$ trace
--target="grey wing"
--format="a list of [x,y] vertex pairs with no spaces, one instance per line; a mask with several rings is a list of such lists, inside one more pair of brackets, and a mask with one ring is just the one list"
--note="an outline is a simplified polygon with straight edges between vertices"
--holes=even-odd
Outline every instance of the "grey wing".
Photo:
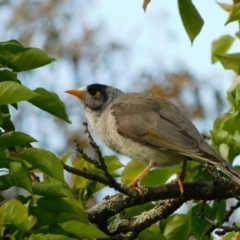
[[123,136],[127,137],[140,143],[163,149],[171,150],[187,156],[197,158],[202,155],[200,148],[199,150],[198,142],[200,141],[201,137],[197,130],[190,120],[184,116],[182,112],[173,104],[165,100],[155,96],[142,94],[131,94],[131,96],[127,95],[120,101],[112,106],[112,113],[115,117],[117,124],[118,133]]

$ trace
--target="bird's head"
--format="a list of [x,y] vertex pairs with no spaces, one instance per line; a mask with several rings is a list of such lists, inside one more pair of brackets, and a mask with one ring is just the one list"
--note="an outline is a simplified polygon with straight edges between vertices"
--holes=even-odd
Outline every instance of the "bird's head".
[[104,108],[115,99],[120,95],[123,93],[119,90],[115,88],[106,85],[100,84],[90,84],[92,85],[85,86],[78,89],[74,89],[65,91],[65,92],[73,95],[79,98],[79,99],[83,106],[86,110],[97,111],[101,110]]

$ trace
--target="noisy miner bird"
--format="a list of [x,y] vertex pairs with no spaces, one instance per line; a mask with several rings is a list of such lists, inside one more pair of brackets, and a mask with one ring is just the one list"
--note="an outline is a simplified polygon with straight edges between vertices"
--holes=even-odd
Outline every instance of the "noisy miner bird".
[[139,161],[148,166],[132,183],[131,186],[137,188],[139,180],[153,167],[170,167],[183,162],[182,171],[177,181],[183,194],[183,182],[185,169],[187,160],[193,159],[203,163],[209,163],[219,168],[240,186],[240,173],[220,156],[216,151],[211,148],[209,144],[205,142],[202,136],[187,116],[175,105],[167,100],[154,95],[143,93],[125,93],[116,88],[110,86],[99,84],[93,84],[77,89],[68,90],[65,92],[78,97],[86,112],[93,129],[107,146],[113,150],[128,157]]

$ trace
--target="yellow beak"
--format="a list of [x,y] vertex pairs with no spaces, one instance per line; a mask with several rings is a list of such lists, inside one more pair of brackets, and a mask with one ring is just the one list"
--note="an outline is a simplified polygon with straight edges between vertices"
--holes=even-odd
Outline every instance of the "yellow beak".
[[79,90],[80,89],[73,89],[65,91],[66,93],[76,96],[80,98],[84,98],[85,93],[84,92]]

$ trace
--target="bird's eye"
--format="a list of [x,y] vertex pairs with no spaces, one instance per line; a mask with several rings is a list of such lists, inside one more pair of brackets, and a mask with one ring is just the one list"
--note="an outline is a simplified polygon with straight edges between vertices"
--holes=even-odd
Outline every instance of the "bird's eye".
[[94,89],[93,89],[89,91],[90,95],[94,97],[99,97],[101,94],[101,92]]

